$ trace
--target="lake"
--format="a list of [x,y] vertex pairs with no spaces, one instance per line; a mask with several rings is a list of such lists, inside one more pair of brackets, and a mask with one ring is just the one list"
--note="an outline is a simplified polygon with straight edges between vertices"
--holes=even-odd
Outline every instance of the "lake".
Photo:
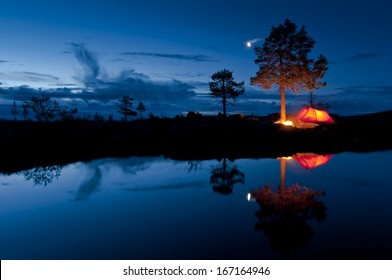
[[392,150],[367,153],[343,153],[331,155],[300,154],[278,159],[228,159],[197,161],[178,161],[160,157],[109,158],[60,166],[39,167],[12,174],[0,174],[0,259],[77,259],[157,260],[162,259],[323,259],[392,259],[392,186],[389,180]]

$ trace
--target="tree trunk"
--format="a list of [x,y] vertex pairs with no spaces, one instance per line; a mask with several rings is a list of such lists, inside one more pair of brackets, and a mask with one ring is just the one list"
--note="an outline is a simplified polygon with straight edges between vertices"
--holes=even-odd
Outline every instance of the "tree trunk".
[[282,123],[286,121],[286,110],[285,93],[285,87],[281,85],[280,88],[281,107],[281,109],[280,122]]

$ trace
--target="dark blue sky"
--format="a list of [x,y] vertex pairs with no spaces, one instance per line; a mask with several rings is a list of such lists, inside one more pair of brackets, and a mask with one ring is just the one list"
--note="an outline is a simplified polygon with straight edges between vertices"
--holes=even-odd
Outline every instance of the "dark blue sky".
[[[245,81],[246,93],[229,112],[239,112],[260,115],[278,111],[279,96],[272,91],[268,94],[250,86],[248,81],[257,71],[254,52],[244,44],[248,40],[267,37],[272,27],[281,23],[287,18],[300,26],[304,25],[316,44],[310,56],[317,57],[321,52],[329,60],[329,69],[325,78],[328,87],[316,92],[316,100],[331,103],[331,112],[346,114],[392,109],[392,30],[391,4],[389,0],[291,1],[287,0],[259,1],[194,0],[92,1],[83,0],[53,1],[2,0],[0,15],[0,79],[2,112],[5,104],[29,98],[39,88],[63,102],[69,102],[85,111],[115,111],[115,103],[121,95],[128,94],[147,104],[147,110],[159,115],[169,115],[182,113],[191,110],[214,113],[220,110],[215,101],[208,98],[208,82],[213,73],[224,68],[232,70],[236,81]],[[308,96],[293,97],[289,92],[288,112],[294,111],[307,102]]]

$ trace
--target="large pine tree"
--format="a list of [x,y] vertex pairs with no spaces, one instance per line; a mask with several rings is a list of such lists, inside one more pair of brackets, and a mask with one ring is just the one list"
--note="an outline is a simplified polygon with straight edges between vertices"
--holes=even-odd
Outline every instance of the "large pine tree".
[[304,26],[297,30],[296,24],[287,19],[284,23],[272,28],[270,34],[266,39],[262,47],[256,46],[254,49],[257,56],[255,63],[259,65],[259,70],[256,74],[256,76],[251,78],[251,84],[256,85],[268,90],[274,85],[279,87],[281,102],[281,108],[280,123],[286,122],[286,106],[285,95],[287,89],[298,95],[301,91],[310,92],[326,85],[326,82],[321,81],[327,70],[327,59],[321,54],[316,61],[308,56],[314,46],[315,42],[307,33]]

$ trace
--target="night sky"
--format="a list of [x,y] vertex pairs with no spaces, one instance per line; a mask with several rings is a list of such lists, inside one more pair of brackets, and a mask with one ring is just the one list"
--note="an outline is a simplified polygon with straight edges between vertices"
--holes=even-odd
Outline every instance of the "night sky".
[[[300,1],[280,0],[269,1],[257,0],[189,0],[97,1],[77,0],[59,1],[1,0],[0,18],[0,118],[9,117],[10,105],[14,100],[20,102],[37,94],[45,93],[57,99],[60,103],[78,107],[81,113],[116,114],[117,100],[124,95],[130,95],[136,102],[143,101],[146,105],[146,113],[151,112],[159,116],[172,116],[190,111],[215,114],[221,110],[217,100],[210,99],[208,83],[212,74],[222,69],[232,70],[236,82],[245,81],[246,92],[228,112],[261,115],[279,112],[279,95],[276,90],[266,91],[249,85],[249,79],[257,73],[258,66],[254,63],[255,55],[253,49],[246,46],[246,41],[255,39],[257,45],[261,45],[273,26],[283,23],[286,18],[300,26],[304,25],[308,33],[317,43],[309,56],[314,58],[323,53],[329,61],[329,69],[325,77],[326,87],[315,92],[316,101],[330,103],[330,112],[345,115],[373,112],[392,109],[392,15],[392,3],[388,0],[356,0]],[[309,101],[309,94],[294,95],[288,93],[287,112],[294,112]]]

